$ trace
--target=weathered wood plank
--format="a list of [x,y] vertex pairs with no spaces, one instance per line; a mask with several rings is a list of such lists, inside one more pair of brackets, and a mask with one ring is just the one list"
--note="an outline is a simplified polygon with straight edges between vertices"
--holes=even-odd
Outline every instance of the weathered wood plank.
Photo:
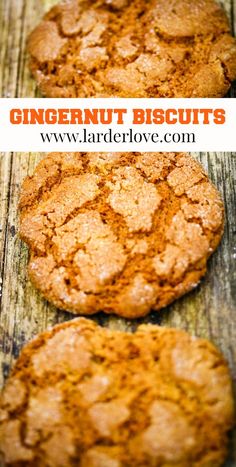
[[[183,328],[196,335],[212,339],[222,350],[230,364],[233,377],[236,382],[236,346],[235,285],[235,266],[236,198],[234,177],[236,173],[236,154],[225,153],[219,154],[204,154],[197,155],[209,173],[211,178],[219,188],[224,198],[226,210],[226,224],[224,238],[220,247],[213,257],[209,264],[208,274],[196,291],[183,298],[162,312],[153,314],[145,319],[146,322],[159,323],[163,325]],[[36,334],[50,325],[69,319],[71,315],[57,310],[40,297],[27,278],[27,272],[28,250],[17,237],[18,220],[17,207],[20,185],[23,179],[27,174],[32,173],[34,167],[40,158],[40,154],[13,154],[12,162],[10,190],[7,197],[8,212],[6,221],[6,200],[2,215],[5,220],[5,246],[3,280],[2,309],[0,317],[0,330],[4,331],[3,335],[0,362],[2,366],[3,374],[7,374],[8,370],[23,344]],[[101,316],[97,319],[104,324],[116,329],[133,329],[138,323],[112,317],[105,317]],[[1,163],[4,169],[3,177],[9,184],[9,177],[7,173],[6,155],[2,154]],[[235,446],[231,454],[235,456]]]
[[[42,156],[38,154],[7,153],[0,155],[0,279],[2,287],[0,318],[0,386],[24,343],[50,325],[70,319],[71,315],[57,310],[40,297],[27,278],[28,251],[17,236],[18,222],[17,207],[21,182],[26,175],[32,172],[34,167]],[[210,261],[207,275],[197,290],[180,300],[163,312],[149,315],[144,321],[183,328],[194,334],[211,339],[220,347],[230,364],[233,377],[236,383],[236,219],[236,195],[235,191],[236,163],[236,154],[222,153],[203,153],[196,155],[206,168],[211,178],[219,188],[225,201],[226,213],[225,235],[220,247]],[[57,0],[7,0],[0,0],[0,61],[1,65],[0,76],[0,89],[1,97],[32,97],[37,96],[36,86],[28,71],[25,45],[27,36],[45,10],[57,2]],[[112,317],[108,317],[101,314],[95,319],[104,325],[119,329],[133,329],[138,323]],[[223,3],[231,20],[232,30],[236,32],[236,0],[225,0]],[[232,440],[231,455],[227,467],[236,466],[236,439]],[[236,85],[230,92],[231,97],[236,95]]]

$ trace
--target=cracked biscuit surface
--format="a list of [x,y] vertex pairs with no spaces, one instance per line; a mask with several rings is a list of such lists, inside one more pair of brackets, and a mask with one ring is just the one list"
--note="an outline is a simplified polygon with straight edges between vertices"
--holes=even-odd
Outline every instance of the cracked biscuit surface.
[[59,308],[79,314],[92,314],[98,311],[134,318],[147,315],[151,309],[158,310],[194,288],[206,271],[207,260],[219,243],[223,232],[223,206],[219,193],[209,180],[200,164],[188,154],[180,153],[51,153],[40,162],[32,176],[24,180],[20,202],[21,219],[20,235],[30,248],[29,274],[33,282],[46,298]]
[[191,467],[221,466],[227,453],[227,433],[233,423],[233,402],[230,375],[224,358],[210,342],[192,337],[183,331],[142,324],[134,334],[101,328],[91,321],[80,318],[56,327],[42,334],[24,348],[1,395],[0,402],[0,453],[3,459],[3,465],[42,467],[64,467],[71,466],[92,467],[162,467],[166,466]]
[[30,57],[30,67],[43,94],[50,97],[223,97],[230,87],[231,83],[236,77],[236,41],[231,35],[228,21],[222,8],[213,0],[170,0],[152,0],[148,1],[138,0],[71,0],[60,3],[51,9],[29,37],[28,46]]

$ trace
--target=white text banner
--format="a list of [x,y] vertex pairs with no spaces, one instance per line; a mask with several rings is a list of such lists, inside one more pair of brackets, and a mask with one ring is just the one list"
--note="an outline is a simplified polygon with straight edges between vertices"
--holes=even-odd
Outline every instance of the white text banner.
[[35,152],[76,152],[85,152],[89,151],[104,152],[127,151],[147,152],[218,151],[236,151],[236,99],[105,99],[48,99],[44,98],[28,99],[10,99],[0,99],[1,110],[0,115],[0,151]]

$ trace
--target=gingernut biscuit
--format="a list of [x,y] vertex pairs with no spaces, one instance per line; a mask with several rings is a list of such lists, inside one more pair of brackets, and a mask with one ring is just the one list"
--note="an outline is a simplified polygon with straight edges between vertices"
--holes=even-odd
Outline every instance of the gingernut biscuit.
[[86,315],[101,311],[131,318],[147,315],[151,309],[158,310],[194,288],[206,271],[207,259],[217,247],[223,232],[223,207],[220,195],[208,179],[200,164],[186,153],[51,153],[40,162],[33,175],[24,181],[20,201],[21,218],[20,235],[30,248],[29,274],[33,282],[46,298],[59,308],[79,314]]
[[91,321],[81,318],[58,326],[42,334],[24,348],[2,393],[0,404],[0,451],[6,466],[59,467],[75,466],[88,467],[157,467],[165,466],[186,467],[221,466],[227,454],[227,433],[233,422],[233,402],[230,375],[224,358],[212,344],[205,340],[194,338],[182,331],[144,324],[133,334],[101,328]]
[[236,76],[236,41],[231,35],[228,20],[222,8],[213,0],[177,0],[173,1],[159,0],[67,0],[52,8],[39,25],[29,36],[28,49],[30,56],[30,67],[43,94],[50,97],[220,97],[225,95]]

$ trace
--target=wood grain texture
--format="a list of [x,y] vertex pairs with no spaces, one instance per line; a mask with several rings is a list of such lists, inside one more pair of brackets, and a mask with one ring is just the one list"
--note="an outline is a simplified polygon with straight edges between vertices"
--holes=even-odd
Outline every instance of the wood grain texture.
[[[0,386],[1,386],[22,346],[34,336],[49,326],[70,319],[72,315],[57,310],[40,297],[27,278],[28,250],[18,237],[18,217],[17,208],[21,183],[25,176],[31,173],[42,155],[29,153],[5,153],[0,155],[0,319]],[[222,350],[230,365],[235,383],[236,383],[236,188],[236,154],[226,153],[202,153],[195,155],[202,163],[222,194],[225,203],[226,221],[224,238],[218,250],[210,260],[207,275],[197,289],[160,313],[153,313],[144,321],[185,329],[198,336],[209,338]],[[0,0],[0,97],[33,97],[38,95],[35,84],[28,71],[25,47],[27,35],[45,11],[57,1],[50,0]],[[100,315],[95,318],[100,324],[119,329],[135,329],[137,322]],[[231,20],[232,30],[236,33],[236,0],[224,0],[223,4]],[[233,434],[231,444],[230,457],[226,465],[228,467],[236,466],[236,434]],[[236,97],[236,86],[232,86],[229,96]]]

